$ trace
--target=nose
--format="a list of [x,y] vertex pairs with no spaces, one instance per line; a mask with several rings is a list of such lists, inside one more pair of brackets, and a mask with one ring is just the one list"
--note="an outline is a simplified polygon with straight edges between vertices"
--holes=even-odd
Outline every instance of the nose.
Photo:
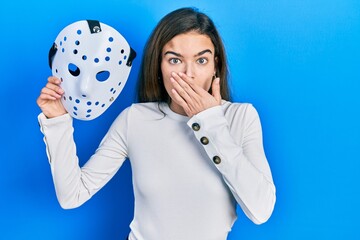
[[89,97],[90,89],[90,78],[88,77],[84,77],[78,80],[81,80],[79,81],[80,87],[80,92],[81,96],[85,98],[85,97]]
[[184,73],[188,76],[192,78],[196,77],[195,76],[195,71],[194,67],[191,63],[187,63],[185,66]]

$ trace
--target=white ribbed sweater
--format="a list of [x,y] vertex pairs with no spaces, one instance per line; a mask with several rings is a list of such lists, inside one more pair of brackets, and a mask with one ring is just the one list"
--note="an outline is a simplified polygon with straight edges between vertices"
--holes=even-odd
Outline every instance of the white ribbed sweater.
[[225,240],[236,218],[236,202],[238,202],[245,213],[255,224],[264,223],[270,216],[274,207],[276,197],[271,172],[263,148],[261,124],[255,108],[250,104],[237,104],[223,101],[222,106],[210,108],[190,118],[172,112],[166,104],[148,103],[134,104],[123,111],[114,122],[95,153],[83,167],[79,167],[73,135],[72,119],[68,114],[48,120],[42,113],[38,118],[45,141],[58,200],[63,208],[76,208],[89,199],[111,179],[127,158],[131,161],[135,201],[134,218],[131,224],[130,240]]

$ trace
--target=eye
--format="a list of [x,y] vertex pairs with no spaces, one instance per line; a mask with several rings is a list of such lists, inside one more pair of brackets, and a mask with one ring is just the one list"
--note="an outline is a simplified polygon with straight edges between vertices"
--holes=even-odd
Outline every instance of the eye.
[[177,64],[181,63],[181,60],[178,58],[171,58],[170,60],[169,58],[169,63],[174,65]]
[[71,63],[68,65],[68,69],[69,73],[75,77],[79,76],[80,72],[80,70],[75,64]]
[[110,76],[110,72],[105,70],[106,71],[101,71],[96,74],[96,79],[101,82],[102,82],[106,81],[109,77]]
[[200,64],[203,65],[207,63],[209,61],[205,58],[200,58],[196,61]]

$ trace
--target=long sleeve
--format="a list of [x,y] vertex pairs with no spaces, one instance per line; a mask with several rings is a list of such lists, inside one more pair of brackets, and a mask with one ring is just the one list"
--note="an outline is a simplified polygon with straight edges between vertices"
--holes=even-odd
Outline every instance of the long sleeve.
[[188,122],[188,126],[192,128],[197,139],[203,146],[207,154],[222,175],[225,182],[244,212],[254,223],[259,224],[266,222],[271,215],[276,201],[275,188],[273,181],[271,172],[263,149],[262,134],[261,126],[259,117],[254,107],[249,104],[232,104],[232,107],[226,110],[221,106],[210,108],[192,117]]
[[72,118],[67,114],[61,116],[56,118],[48,119],[41,113],[38,117],[41,131],[44,135],[44,139],[46,146],[47,155],[49,160],[57,197],[60,204],[64,209],[74,208],[79,206],[88,200],[108,182],[114,175],[127,157],[126,134],[126,116],[127,111],[124,111],[116,120],[102,141],[95,153],[85,164],[81,169],[78,158],[76,154],[76,147],[73,136]]

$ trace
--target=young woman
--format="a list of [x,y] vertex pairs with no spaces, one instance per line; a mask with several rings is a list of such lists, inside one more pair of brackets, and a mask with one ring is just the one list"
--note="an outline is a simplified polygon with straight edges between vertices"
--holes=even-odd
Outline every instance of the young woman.
[[138,98],[140,103],[134,104],[123,111],[114,122],[95,153],[83,167],[79,168],[73,137],[72,119],[61,104],[60,99],[63,92],[58,78],[50,77],[47,84],[42,90],[37,102],[42,111],[39,120],[46,143],[58,200],[63,208],[76,208],[89,199],[111,179],[127,158],[131,161],[135,201],[135,210],[129,239],[134,240],[200,240],[225,240],[236,218],[236,202],[240,205],[245,214],[256,224],[264,223],[271,216],[275,202],[275,190],[270,169],[263,150],[261,124],[257,113],[252,104],[234,103],[229,102],[226,58],[222,41],[210,17],[191,8],[183,8],[170,13],[161,20],[152,33],[146,45],[139,80]]

